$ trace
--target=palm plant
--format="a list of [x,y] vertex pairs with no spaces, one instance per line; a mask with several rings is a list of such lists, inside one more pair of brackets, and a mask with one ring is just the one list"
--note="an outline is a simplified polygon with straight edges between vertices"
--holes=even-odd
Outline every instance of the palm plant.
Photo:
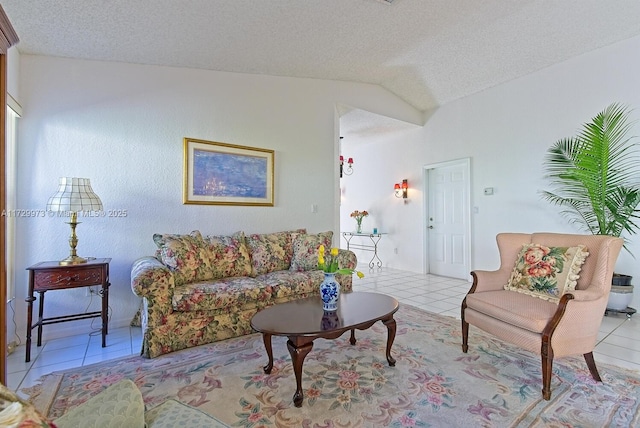
[[564,208],[562,213],[572,223],[577,224],[590,233],[608,235],[619,237],[624,232],[634,235],[639,229],[637,208],[640,201],[640,159],[638,147],[627,134],[632,125],[628,120],[629,110],[618,104],[612,104],[585,124],[577,136],[559,140],[548,150],[544,164],[546,176],[550,181],[552,191],[542,191],[543,198]]

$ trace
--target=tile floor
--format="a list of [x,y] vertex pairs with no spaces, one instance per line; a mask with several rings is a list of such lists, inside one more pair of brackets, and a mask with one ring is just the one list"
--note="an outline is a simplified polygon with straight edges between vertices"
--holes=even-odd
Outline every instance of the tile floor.
[[[40,347],[32,346],[32,354],[30,363],[24,363],[25,345],[19,346],[8,358],[8,386],[16,391],[34,384],[42,376],[49,373],[81,366],[139,353],[141,341],[141,330],[136,327],[125,327],[109,331],[106,349],[101,347],[100,331],[47,341]],[[392,295],[402,302],[430,311],[460,319],[460,304],[471,284],[463,280],[414,273],[392,269],[370,270],[365,266],[360,268],[367,275],[362,279],[354,278],[354,290],[378,292]],[[611,364],[640,371],[640,314],[627,318],[623,313],[604,317],[600,330],[599,341],[594,352],[596,362]]]

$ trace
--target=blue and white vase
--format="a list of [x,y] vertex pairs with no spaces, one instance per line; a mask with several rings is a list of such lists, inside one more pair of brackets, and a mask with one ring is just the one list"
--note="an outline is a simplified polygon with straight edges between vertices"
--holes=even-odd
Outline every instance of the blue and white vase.
[[323,311],[333,311],[337,310],[340,288],[340,284],[336,281],[335,277],[335,273],[324,273],[324,279],[320,285],[320,295],[323,302]]

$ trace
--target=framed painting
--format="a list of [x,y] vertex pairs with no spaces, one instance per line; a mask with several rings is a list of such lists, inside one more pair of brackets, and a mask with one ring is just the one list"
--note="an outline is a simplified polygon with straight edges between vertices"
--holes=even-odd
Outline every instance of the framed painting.
[[274,151],[270,150],[188,138],[184,138],[184,184],[183,203],[190,204],[240,205],[259,206],[274,206]]

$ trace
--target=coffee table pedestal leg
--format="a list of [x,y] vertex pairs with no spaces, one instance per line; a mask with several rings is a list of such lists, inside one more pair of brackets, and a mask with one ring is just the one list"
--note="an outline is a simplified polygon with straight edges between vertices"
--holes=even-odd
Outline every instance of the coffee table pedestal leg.
[[263,340],[265,348],[267,353],[268,359],[268,363],[267,365],[263,367],[263,369],[266,374],[270,374],[272,370],[273,366],[273,356],[272,347],[271,334],[265,333],[263,333]]
[[287,342],[287,346],[291,356],[296,380],[296,392],[294,393],[293,400],[295,407],[301,407],[304,398],[302,386],[302,368],[305,357],[311,350],[313,346],[313,339],[292,337],[291,336]]
[[386,350],[386,357],[388,362],[390,366],[395,366],[396,361],[391,355],[391,349],[393,342],[395,338],[396,330],[396,323],[395,319],[391,318],[383,321],[384,325],[388,328],[388,336]]

